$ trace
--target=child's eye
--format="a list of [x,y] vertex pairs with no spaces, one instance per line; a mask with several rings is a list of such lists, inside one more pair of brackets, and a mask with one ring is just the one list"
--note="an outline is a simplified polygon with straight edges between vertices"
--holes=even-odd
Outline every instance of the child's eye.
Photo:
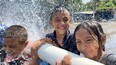
[[94,39],[90,38],[85,41],[88,43],[90,43],[94,41],[92,40]]
[[76,44],[80,44],[80,41],[76,41]]
[[11,45],[10,48],[15,48],[17,46]]
[[56,19],[55,22],[59,23],[61,21],[58,19]]
[[4,43],[3,46],[3,47],[7,47]]
[[54,20],[57,21],[61,21],[59,20]]
[[63,19],[63,20],[65,23],[68,22],[68,18],[66,17],[64,18]]

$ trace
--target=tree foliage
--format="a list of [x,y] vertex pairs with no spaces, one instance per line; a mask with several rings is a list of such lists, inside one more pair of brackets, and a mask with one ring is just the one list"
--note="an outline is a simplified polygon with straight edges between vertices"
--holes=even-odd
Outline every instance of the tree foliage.
[[112,9],[116,8],[116,0],[89,0],[91,1],[85,4],[81,2],[83,1],[81,0],[47,0],[45,1],[49,1],[50,5],[56,6],[57,5],[63,5],[64,6],[71,11],[73,9],[74,12],[83,11],[97,10],[108,9]]
[[93,10],[94,7],[94,10],[98,10],[107,9],[105,10],[110,9],[115,9],[116,7],[116,0],[93,0],[95,1],[91,0],[91,1],[85,4],[87,8],[86,10]]
[[73,0],[73,6],[74,12],[79,11],[80,11],[82,6],[83,6],[82,0]]
[[98,8],[97,6],[97,10],[98,10],[107,9],[105,10],[110,9],[115,9],[116,8],[115,4],[116,3],[112,1],[114,0],[102,0],[100,5],[99,6]]

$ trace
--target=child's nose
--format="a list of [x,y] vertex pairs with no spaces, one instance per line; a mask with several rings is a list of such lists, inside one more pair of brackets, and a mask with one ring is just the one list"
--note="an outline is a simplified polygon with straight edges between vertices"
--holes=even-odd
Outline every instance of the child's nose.
[[66,23],[62,20],[61,23],[63,25]]
[[81,48],[81,51],[84,51],[85,49],[85,47],[83,45]]
[[81,48],[84,52],[85,51],[87,46],[85,46],[87,45],[83,43],[81,46]]

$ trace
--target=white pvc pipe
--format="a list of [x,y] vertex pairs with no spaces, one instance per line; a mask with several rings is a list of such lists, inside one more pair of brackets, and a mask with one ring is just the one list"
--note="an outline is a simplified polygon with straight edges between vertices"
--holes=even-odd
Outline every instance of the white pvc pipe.
[[58,61],[61,62],[65,55],[70,55],[72,57],[71,62],[72,64],[70,65],[105,65],[98,62],[88,59],[84,57],[82,57],[76,54],[70,52],[62,49],[54,46],[50,44],[45,44],[41,46],[38,50],[38,54],[39,58],[40,58],[45,61],[46,61],[52,65],[55,65],[56,61],[56,60],[60,60]]

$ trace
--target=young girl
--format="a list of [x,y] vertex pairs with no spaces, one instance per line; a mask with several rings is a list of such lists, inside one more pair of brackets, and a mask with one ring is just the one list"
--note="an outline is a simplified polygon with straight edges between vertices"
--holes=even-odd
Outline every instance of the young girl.
[[[52,33],[47,34],[46,37],[47,37],[46,40],[47,41],[43,40],[46,42],[54,43],[54,45],[63,49],[70,51],[74,53],[79,54],[78,50],[77,49],[74,41],[73,34],[70,33],[69,28],[71,20],[69,11],[66,9],[62,7],[56,7],[53,11],[50,18],[50,21],[49,21],[53,28],[54,28],[54,32]],[[40,42],[35,42],[35,43],[34,45],[33,43],[32,50],[32,56],[33,54],[34,58],[32,58],[33,63],[37,64],[38,57],[37,59],[38,55],[37,57],[37,50],[40,45],[41,44],[35,44],[41,42],[43,41],[39,41]],[[40,64],[43,62],[41,61],[39,64]],[[34,50],[34,49],[36,49],[35,53]],[[44,65],[43,63],[42,65]]]
[[74,36],[77,46],[77,47],[82,54],[86,57],[92,59],[96,61],[99,61],[100,63],[102,56],[103,56],[105,52],[103,51],[105,51],[104,48],[106,47],[104,47],[106,40],[106,36],[100,24],[96,22],[94,22],[88,21],[90,22],[85,22],[81,24],[79,24],[76,28],[74,32]]
[[[100,24],[96,22],[92,21],[87,21],[89,22],[86,22],[79,24],[76,28],[74,32],[74,36],[77,47],[80,52],[81,53],[86,57],[93,60],[100,62],[106,65],[116,65],[116,64],[115,60],[116,62],[116,57],[112,54],[106,54],[105,52],[105,48],[104,46],[106,42],[106,36]],[[69,58],[65,59],[62,59],[66,61],[67,60],[70,60],[70,58],[68,59]]]

